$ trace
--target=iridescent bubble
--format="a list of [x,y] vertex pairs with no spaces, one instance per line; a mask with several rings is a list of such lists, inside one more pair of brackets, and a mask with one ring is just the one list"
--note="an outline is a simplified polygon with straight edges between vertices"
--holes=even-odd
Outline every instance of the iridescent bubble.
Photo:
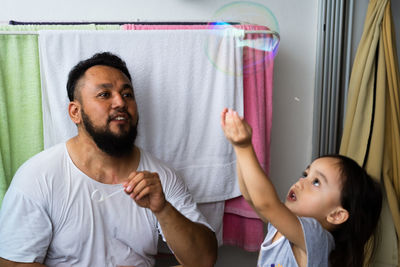
[[[273,61],[277,53],[280,39],[279,30],[279,25],[274,15],[270,9],[265,6],[258,3],[243,1],[238,1],[227,4],[218,9],[212,17],[212,22],[208,26],[209,29],[217,30],[215,34],[237,36],[236,49],[242,49],[243,57],[243,73],[258,71],[262,64],[262,68],[268,67]],[[232,74],[239,75],[233,67],[228,67],[218,62],[212,50],[215,47],[205,44],[205,50],[210,61],[216,68],[228,74]]]

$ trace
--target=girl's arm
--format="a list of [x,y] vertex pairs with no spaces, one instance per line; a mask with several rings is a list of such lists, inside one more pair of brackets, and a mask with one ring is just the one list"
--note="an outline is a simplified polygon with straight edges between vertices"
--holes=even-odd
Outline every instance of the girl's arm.
[[251,142],[251,127],[235,112],[231,110],[227,111],[223,110],[223,129],[226,137],[233,144],[237,159],[237,163],[240,169],[241,189],[244,187],[246,196],[258,214],[260,214],[262,219],[269,222],[276,227],[278,231],[296,245],[305,251],[305,242],[302,228],[300,222],[295,214],[294,214],[280,201],[276,191],[272,183],[266,175],[260,165]]
[[246,201],[252,208],[255,211],[262,221],[267,222],[269,221],[261,214],[258,211],[255,207],[252,201],[251,201],[249,193],[248,194],[247,189],[242,177],[243,177],[241,169],[239,165],[239,163],[237,160],[237,172],[239,184],[239,187],[243,197]]
[[[266,218],[261,214],[260,214],[254,206],[248,192],[245,184],[243,180],[242,169],[241,171],[240,163],[238,160],[236,164],[237,170],[238,181],[239,187],[243,197],[246,201],[253,209],[261,219],[265,222],[267,222]],[[225,119],[226,115],[229,110],[226,108],[222,111],[221,116],[221,125],[224,131],[229,131],[229,128],[225,127]],[[250,143],[251,141],[251,131],[252,131],[251,127],[247,127],[250,132]]]
[[[254,208],[251,200],[247,191],[247,189],[243,181],[241,168],[239,162],[240,161],[237,161],[236,166],[237,170],[238,182],[240,190],[244,199]],[[221,114],[221,125],[224,132],[230,130],[230,128],[227,128],[225,122],[226,114],[228,113],[228,109],[226,108],[225,107]]]

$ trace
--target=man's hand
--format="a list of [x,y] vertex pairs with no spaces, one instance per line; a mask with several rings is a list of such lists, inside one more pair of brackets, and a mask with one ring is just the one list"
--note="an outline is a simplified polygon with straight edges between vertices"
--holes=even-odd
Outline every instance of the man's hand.
[[145,208],[149,208],[152,212],[156,213],[161,211],[165,206],[166,202],[161,183],[158,174],[145,171],[141,172],[133,172],[128,176],[128,181],[123,184],[126,193],[140,206]]
[[237,112],[230,109],[224,108],[221,114],[221,125],[223,130],[226,137],[231,143],[233,146],[240,147],[248,147],[251,143],[252,134],[252,130],[250,126],[244,119],[239,116]]
[[155,215],[161,226],[165,239],[180,263],[185,266],[204,266],[208,267],[214,265],[217,257],[217,242],[214,233],[208,228],[201,224],[192,222],[173,207],[170,203],[166,201],[161,182],[157,173],[153,173],[146,171],[141,172],[132,172],[129,176],[127,180],[123,185],[125,191],[139,206],[150,209]]

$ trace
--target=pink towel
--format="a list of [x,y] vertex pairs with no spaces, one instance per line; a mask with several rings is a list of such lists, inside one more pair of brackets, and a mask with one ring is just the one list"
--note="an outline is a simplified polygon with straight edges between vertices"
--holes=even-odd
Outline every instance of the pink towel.
[[[273,75],[273,61],[274,51],[268,52],[247,47],[243,47],[243,72],[244,94],[244,116],[253,129],[253,143],[258,160],[266,173],[269,173],[270,153],[270,138],[272,122],[272,97]],[[242,197],[238,197],[226,201],[223,222],[223,243],[229,245],[234,245],[242,248],[248,251],[258,251],[264,238],[263,223],[254,211]],[[126,24],[121,27],[126,30],[158,30],[163,29],[167,30],[190,29],[211,29],[219,26],[211,25],[136,25]],[[252,30],[268,30],[266,26],[250,25],[234,25],[237,29]],[[255,34],[246,34],[246,39],[253,39],[265,37],[265,35]]]

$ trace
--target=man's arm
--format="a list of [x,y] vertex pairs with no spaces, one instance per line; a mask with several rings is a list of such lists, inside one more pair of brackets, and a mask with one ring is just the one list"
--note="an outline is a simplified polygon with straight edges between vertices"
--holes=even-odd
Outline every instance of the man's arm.
[[217,243],[215,235],[208,227],[199,223],[195,223],[188,219],[175,209],[168,201],[165,206],[161,211],[154,213],[160,224],[165,238],[170,248],[171,248],[179,262],[185,266],[214,266],[217,256]]
[[[0,266],[45,266],[35,262],[44,260],[49,245],[52,228],[50,220],[44,208],[28,194],[25,192],[36,193],[38,188],[32,186],[20,177],[35,178],[33,174],[27,175],[26,170],[22,170],[13,178],[13,182],[8,189],[6,194],[3,200],[0,212]],[[27,186],[21,186],[22,184]]]
[[21,263],[17,262],[9,261],[0,257],[0,266],[3,267],[41,267],[45,266],[45,265],[38,263]]
[[180,263],[185,266],[206,266],[204,267],[214,266],[217,256],[217,243],[215,235],[209,228],[201,224],[193,222],[185,217],[168,202],[166,201],[161,183],[157,173],[143,172],[133,172],[129,177],[129,182],[124,183],[125,191],[141,207],[149,208],[155,215],[161,226],[165,239]]

